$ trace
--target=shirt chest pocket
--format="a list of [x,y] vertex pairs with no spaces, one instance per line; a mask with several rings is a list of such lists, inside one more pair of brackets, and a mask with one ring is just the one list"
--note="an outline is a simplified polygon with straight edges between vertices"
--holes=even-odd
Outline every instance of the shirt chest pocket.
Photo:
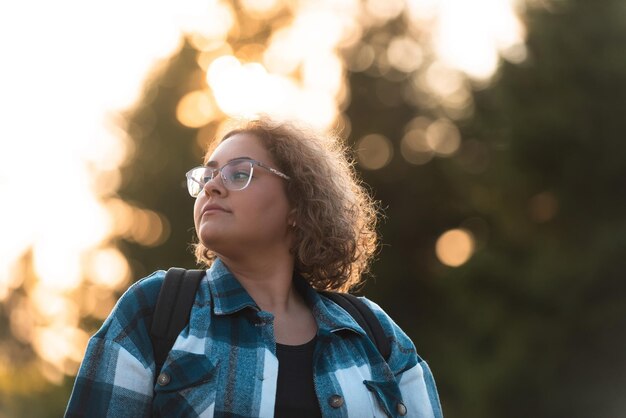
[[157,378],[154,392],[153,405],[153,417],[183,417],[212,416],[215,403],[216,386],[219,364],[214,364],[204,355],[185,353],[166,364]]
[[372,394],[376,400],[378,405],[388,417],[397,417],[410,416],[412,415],[407,415],[408,411],[403,401],[399,387],[395,380],[380,381],[366,380],[363,383]]

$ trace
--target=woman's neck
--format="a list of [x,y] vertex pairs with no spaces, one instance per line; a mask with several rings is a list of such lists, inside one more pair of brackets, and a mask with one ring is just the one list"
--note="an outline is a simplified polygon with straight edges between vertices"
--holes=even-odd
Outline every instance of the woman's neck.
[[219,256],[222,261],[262,310],[278,314],[289,311],[293,304],[297,302],[298,296],[293,284],[294,257],[290,254],[281,255],[276,255],[269,257],[250,256],[231,258]]
[[317,325],[310,308],[304,299],[298,292],[293,284],[294,257],[290,253],[286,258],[250,258],[234,260],[220,257],[226,266],[246,290],[261,310],[272,313],[274,317],[274,335],[277,342],[282,344],[295,345],[303,344],[311,340],[317,332]]

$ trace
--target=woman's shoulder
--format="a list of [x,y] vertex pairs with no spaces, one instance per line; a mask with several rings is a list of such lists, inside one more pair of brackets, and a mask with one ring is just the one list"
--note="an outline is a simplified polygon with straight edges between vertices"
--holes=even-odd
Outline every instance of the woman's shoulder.
[[376,303],[364,297],[359,298],[368,305],[380,321],[392,345],[391,355],[387,363],[399,382],[406,408],[411,411],[423,411],[424,416],[442,417],[441,407],[434,379],[427,362],[419,356],[413,342],[408,336],[384,310]]
[[131,295],[135,296],[142,295],[150,295],[154,294],[157,295],[164,281],[166,274],[166,270],[157,270],[150,274],[140,279],[135,282],[125,291],[120,300]]
[[133,283],[121,296],[99,329],[91,338],[86,356],[102,356],[103,346],[116,353],[123,351],[127,352],[146,366],[151,363],[152,351],[150,333],[150,326],[154,309],[166,272],[159,270]]
[[368,307],[376,316],[385,330],[391,332],[400,332],[404,333],[394,320],[378,303],[371,300],[364,296],[357,296],[361,301],[365,303]]
[[166,272],[162,270],[158,270],[134,283],[121,295],[113,311],[143,310],[147,308],[153,308],[156,304],[157,298],[165,278]]
[[375,315],[391,343],[392,352],[389,361],[391,369],[399,368],[403,369],[413,365],[421,360],[417,353],[414,343],[406,333],[382,307],[377,303],[363,296],[358,296],[359,299],[366,304]]
[[166,272],[162,270],[157,270],[151,274],[133,283],[120,297],[109,315],[96,335],[97,337],[111,339],[118,341],[127,336],[137,328],[145,328],[150,319],[157,301],[158,295],[164,280]]

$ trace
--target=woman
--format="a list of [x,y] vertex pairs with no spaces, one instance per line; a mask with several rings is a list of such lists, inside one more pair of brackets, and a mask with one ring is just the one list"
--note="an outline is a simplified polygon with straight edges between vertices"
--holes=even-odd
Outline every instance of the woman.
[[362,298],[378,318],[392,344],[392,354],[386,362],[360,326],[343,309],[315,290],[347,290],[358,285],[376,248],[376,210],[371,199],[358,182],[337,138],[322,135],[293,123],[279,122],[264,117],[244,123],[211,146],[205,165],[187,172],[189,191],[195,199],[194,218],[198,239],[196,257],[210,267],[198,290],[188,325],[179,335],[161,371],[166,378],[155,383],[155,367],[146,319],[152,313],[165,273],[161,270],[136,283],[124,294],[100,330],[91,338],[65,417],[146,417],[150,416],[179,417],[235,416],[240,417],[353,417],[380,416],[442,417],[441,409],[431,373],[404,332],[375,303]]

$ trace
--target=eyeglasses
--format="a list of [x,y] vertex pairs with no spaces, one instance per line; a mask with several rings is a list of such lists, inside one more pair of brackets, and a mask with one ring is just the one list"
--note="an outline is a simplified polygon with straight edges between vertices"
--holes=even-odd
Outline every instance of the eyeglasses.
[[224,187],[232,191],[244,190],[250,183],[253,176],[254,168],[256,166],[263,168],[280,177],[286,180],[290,180],[290,177],[279,171],[255,160],[245,158],[241,158],[230,161],[218,169],[205,166],[200,166],[189,170],[186,174],[188,191],[193,198],[197,197],[205,187],[206,183],[215,178],[217,172],[220,174]]

